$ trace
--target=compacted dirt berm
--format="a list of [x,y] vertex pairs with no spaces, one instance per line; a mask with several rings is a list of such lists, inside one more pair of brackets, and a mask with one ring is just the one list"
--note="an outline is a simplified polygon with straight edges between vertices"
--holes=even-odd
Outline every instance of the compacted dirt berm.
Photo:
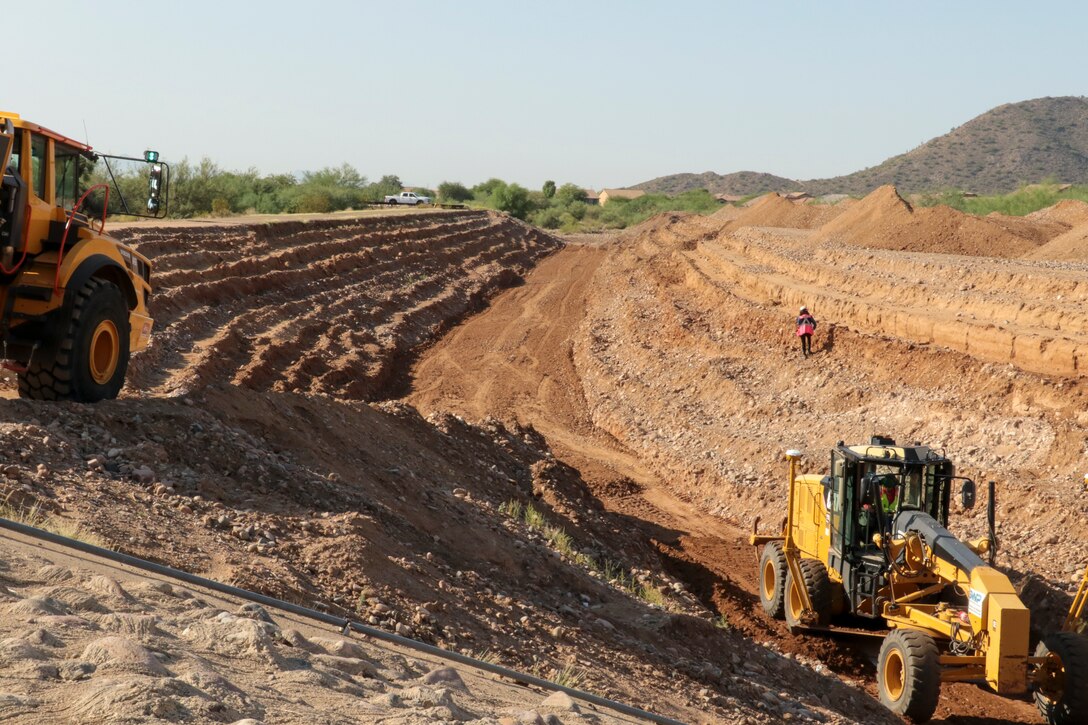
[[[143,159],[96,154],[91,147],[5,112],[0,112],[0,297],[0,358],[8,368],[17,371],[20,396],[28,398],[90,402],[116,397],[124,383],[130,353],[146,348],[153,324],[147,307],[151,289],[149,260],[104,233],[106,213],[159,218],[166,215],[170,168],[152,151],[145,152]],[[148,199],[130,208],[121,189],[123,182],[147,179]],[[139,169],[128,177],[114,167],[123,163]]]
[[1007,576],[992,566],[996,545],[992,483],[988,500],[989,535],[974,541],[960,541],[947,530],[952,487],[957,485],[963,508],[973,507],[977,491],[973,481],[956,475],[951,461],[926,446],[898,446],[893,440],[877,436],[867,445],[837,445],[831,453],[829,475],[797,474],[798,451],[789,451],[789,507],[781,535],[752,537],[750,542],[762,549],[759,561],[760,599],[767,614],[784,619],[793,631],[828,631],[833,617],[850,614],[887,629],[877,663],[877,687],[882,704],[915,723],[932,718],[943,682],[975,682],[1006,696],[1020,696],[1031,690],[1046,723],[1066,725],[1088,722],[1088,639],[1074,630],[1084,601],[1081,594],[1063,631],[1045,635],[1032,656],[1029,650],[1030,615]]

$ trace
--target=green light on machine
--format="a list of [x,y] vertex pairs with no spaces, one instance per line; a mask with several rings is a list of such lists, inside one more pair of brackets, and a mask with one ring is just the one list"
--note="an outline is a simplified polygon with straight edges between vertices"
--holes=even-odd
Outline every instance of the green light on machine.
[[147,150],[144,155],[146,161],[150,163],[154,163],[158,161],[159,157],[159,153],[156,151]]

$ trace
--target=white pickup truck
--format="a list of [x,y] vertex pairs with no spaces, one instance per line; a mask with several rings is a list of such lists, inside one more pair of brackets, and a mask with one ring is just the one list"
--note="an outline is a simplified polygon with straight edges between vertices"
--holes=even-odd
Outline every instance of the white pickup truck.
[[431,204],[431,198],[426,196],[421,196],[411,192],[406,191],[396,195],[389,195],[384,197],[383,201],[387,204],[405,204],[410,205],[427,204]]

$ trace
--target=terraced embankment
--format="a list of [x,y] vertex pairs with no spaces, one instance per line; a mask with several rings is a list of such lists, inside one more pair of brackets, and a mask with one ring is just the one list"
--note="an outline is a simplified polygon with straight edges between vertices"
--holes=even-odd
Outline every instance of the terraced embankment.
[[803,303],[820,310],[824,317],[856,330],[961,351],[986,362],[1011,363],[1026,371],[1060,375],[1088,374],[1088,281],[1082,269],[1014,260],[872,250],[865,252],[820,240],[817,232],[748,227],[700,242],[699,254],[692,256],[693,264],[703,273],[733,287],[733,293],[760,304],[771,302],[792,308]]
[[405,360],[466,314],[479,310],[494,291],[517,281],[519,273],[560,246],[557,240],[506,216],[483,212],[441,212],[335,220],[129,230],[121,234],[153,261],[155,333],[151,349],[133,361],[127,388],[158,394],[187,390],[210,381],[226,381],[255,390],[306,391],[350,399],[372,399],[382,390],[400,383]]

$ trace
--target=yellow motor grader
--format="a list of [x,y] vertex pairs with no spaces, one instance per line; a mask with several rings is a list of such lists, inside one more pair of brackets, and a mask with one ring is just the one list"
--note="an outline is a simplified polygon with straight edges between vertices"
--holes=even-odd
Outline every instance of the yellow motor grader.
[[[151,266],[148,259],[104,233],[107,212],[161,219],[167,212],[169,167],[151,150],[142,159],[94,153],[91,147],[6,112],[0,112],[0,358],[5,366],[17,372],[20,396],[29,398],[89,402],[116,397],[124,383],[130,353],[146,348],[153,324],[148,310]],[[146,204],[129,207],[113,165],[130,162],[139,164],[149,183]],[[104,183],[90,183],[97,175]]]
[[868,445],[837,445],[831,453],[828,475],[797,474],[800,451],[789,451],[789,507],[781,535],[752,535],[750,543],[763,548],[758,562],[761,605],[770,616],[785,619],[792,631],[826,629],[834,616],[852,615],[888,628],[877,661],[877,687],[882,704],[915,723],[931,719],[937,705],[942,682],[975,682],[1010,697],[1031,691],[1046,722],[1059,725],[1088,722],[1088,639],[1078,634],[1088,581],[1082,586],[1063,631],[1045,636],[1032,655],[1029,651],[1030,615],[1007,576],[992,566],[996,545],[992,483],[988,510],[989,534],[975,541],[960,541],[947,530],[951,493],[957,484],[964,509],[975,505],[976,483],[956,475],[952,461],[923,445],[901,446],[888,438],[874,436]]

